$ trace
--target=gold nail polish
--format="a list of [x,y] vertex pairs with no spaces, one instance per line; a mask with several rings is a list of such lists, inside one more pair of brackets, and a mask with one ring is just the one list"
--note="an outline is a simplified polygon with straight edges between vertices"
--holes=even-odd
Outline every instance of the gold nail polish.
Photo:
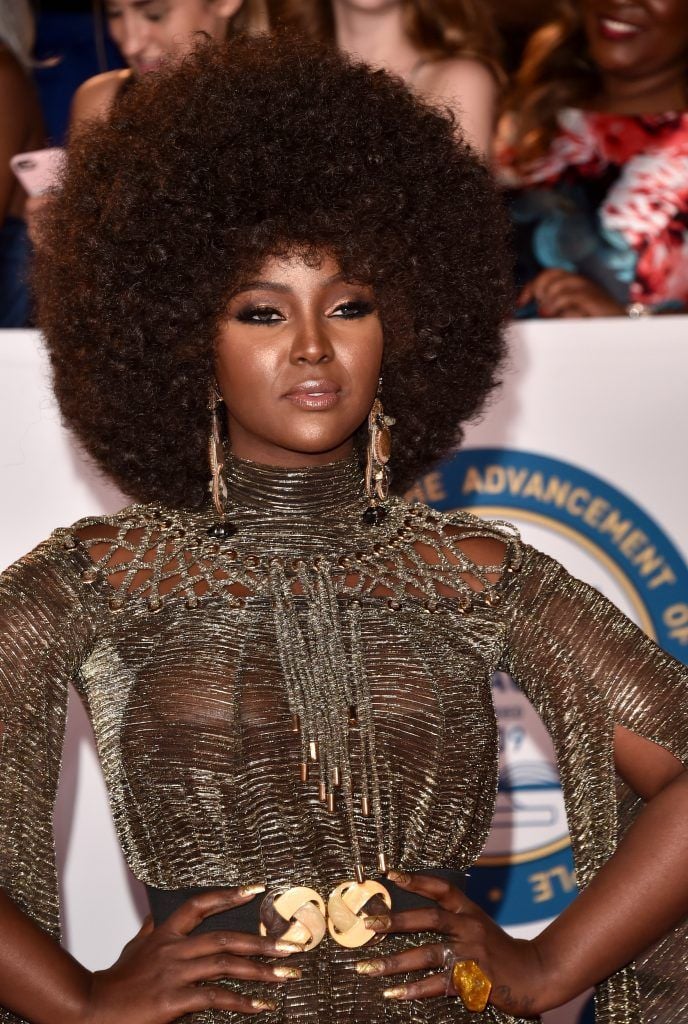
[[239,895],[243,897],[254,896],[265,892],[267,888],[263,885],[256,884],[252,885],[241,886],[239,890]]
[[384,967],[384,961],[380,960],[362,960],[355,965],[355,969],[358,974],[365,975],[375,975],[381,973]]
[[286,979],[298,979],[302,977],[302,971],[296,967],[284,967],[281,966],[273,968],[273,972],[276,977]]
[[407,990],[405,986],[398,986],[396,987],[390,988],[383,991],[383,997],[386,999],[402,999],[406,996]]
[[279,940],[275,942],[275,948],[277,952],[291,954],[304,952],[304,947],[295,943],[288,942],[288,941]]
[[391,918],[388,916],[380,915],[378,916],[364,917],[364,925],[366,929],[375,931],[380,930],[385,930],[389,928],[391,924]]
[[277,1009],[277,1003],[262,999],[251,999],[251,1007],[254,1009],[264,1011],[273,1011]]
[[411,877],[406,873],[393,870],[387,870],[387,878],[399,885],[406,885],[411,881]]

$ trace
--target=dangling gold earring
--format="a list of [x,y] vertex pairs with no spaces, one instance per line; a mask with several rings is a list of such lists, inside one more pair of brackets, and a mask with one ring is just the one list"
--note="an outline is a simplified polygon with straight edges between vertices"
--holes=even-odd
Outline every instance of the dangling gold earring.
[[396,422],[394,418],[385,414],[380,397],[382,386],[382,379],[380,378],[377,394],[368,417],[368,440],[366,456],[365,489],[370,503],[363,514],[363,521],[369,525],[377,525],[382,522],[387,514],[387,510],[381,503],[387,500],[389,492],[389,480],[390,476],[388,465],[391,457],[392,441],[390,429]]
[[209,442],[209,460],[211,472],[211,478],[209,488],[220,522],[213,524],[208,530],[208,534],[217,540],[224,540],[236,533],[236,527],[227,520],[225,508],[228,496],[226,483],[223,471],[225,458],[225,454],[221,431],[219,409],[223,400],[217,385],[214,380],[210,387],[209,407],[211,414],[211,430]]

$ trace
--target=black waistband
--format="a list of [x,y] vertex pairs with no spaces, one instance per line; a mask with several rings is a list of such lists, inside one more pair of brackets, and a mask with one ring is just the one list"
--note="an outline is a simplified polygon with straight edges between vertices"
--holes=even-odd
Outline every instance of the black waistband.
[[[251,902],[206,918],[191,934],[222,930],[257,933],[260,925],[260,910],[261,896]],[[153,919],[156,926],[163,922],[189,898],[200,893],[221,889],[221,885],[185,888],[177,890],[166,890],[146,885],[146,889]],[[401,888],[387,878],[380,878],[381,882],[388,890],[392,898],[392,910],[396,912],[433,906],[433,901],[417,894]],[[454,886],[463,890],[465,886],[465,875],[459,870],[437,868],[425,869],[421,873],[448,880]]]

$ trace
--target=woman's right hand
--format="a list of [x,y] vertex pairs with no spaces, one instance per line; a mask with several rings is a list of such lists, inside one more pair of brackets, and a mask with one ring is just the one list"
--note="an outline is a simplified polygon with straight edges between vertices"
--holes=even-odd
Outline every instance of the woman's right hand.
[[258,962],[255,957],[285,957],[304,950],[300,946],[248,933],[221,931],[189,935],[205,918],[248,902],[264,889],[255,885],[202,893],[189,899],[157,928],[148,917],[139,932],[125,947],[116,963],[109,969],[93,973],[90,995],[84,1018],[86,1024],[169,1024],[186,1014],[212,1009],[231,1010],[253,1015],[277,1007],[268,999],[253,999],[208,983],[224,977],[275,984],[300,978],[302,972],[296,967],[271,966]]
[[625,314],[625,308],[618,303],[600,286],[587,278],[560,268],[548,268],[540,273],[524,287],[517,301],[517,306],[522,307],[533,301],[537,303],[539,316],[564,318],[620,316]]

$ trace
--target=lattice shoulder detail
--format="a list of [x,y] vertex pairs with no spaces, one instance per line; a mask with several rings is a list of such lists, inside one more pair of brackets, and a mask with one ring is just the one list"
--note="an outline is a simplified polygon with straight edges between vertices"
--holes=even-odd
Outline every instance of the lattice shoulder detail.
[[339,563],[354,573],[354,579],[347,578],[347,585],[359,594],[388,598],[391,608],[399,608],[409,597],[418,601],[430,612],[446,611],[468,613],[477,605],[497,606],[510,575],[518,571],[522,558],[520,537],[514,527],[507,523],[484,521],[462,512],[443,514],[420,504],[399,505],[400,523],[384,541],[373,544],[372,548],[343,556]]
[[[498,605],[509,575],[519,569],[523,550],[516,528],[507,523],[482,520],[463,512],[442,514],[423,505],[392,501],[383,526],[365,527],[358,514],[341,520],[323,516],[323,543],[313,544],[314,524],[285,523],[281,533],[273,528],[263,534],[256,513],[238,521],[236,535],[221,541],[212,535],[212,510],[193,511],[134,505],[112,516],[84,519],[53,536],[67,547],[74,546],[87,555],[82,584],[102,588],[111,612],[119,612],[131,604],[157,612],[171,599],[182,600],[190,610],[216,598],[241,608],[252,598],[273,596],[276,588],[294,597],[309,596],[315,579],[326,580],[334,595],[354,600],[385,599],[391,608],[400,608],[408,600],[419,602],[429,611],[469,612],[475,604]],[[307,535],[309,542],[300,554],[300,540]]]

